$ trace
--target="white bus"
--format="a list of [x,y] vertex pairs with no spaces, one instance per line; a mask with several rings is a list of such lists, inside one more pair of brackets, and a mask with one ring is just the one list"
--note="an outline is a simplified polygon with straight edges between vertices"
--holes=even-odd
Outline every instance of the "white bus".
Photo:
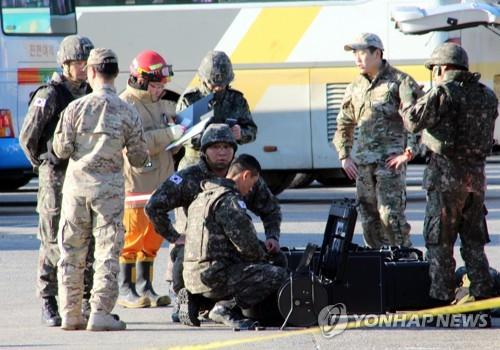
[[12,190],[24,185],[32,178],[33,174],[31,165],[20,148],[18,138],[28,106],[29,94],[41,83],[48,81],[56,67],[56,56],[58,45],[64,36],[70,34],[76,34],[76,17],[72,1],[56,0],[1,0],[0,5],[0,23],[1,27],[0,40],[0,185],[0,191]]
[[500,79],[500,39],[495,33],[483,27],[444,33],[433,33],[411,36],[401,33],[390,20],[392,9],[396,6],[442,5],[453,1],[328,0],[322,1],[218,1],[204,0],[182,1],[143,0],[109,1],[77,0],[78,33],[89,36],[97,46],[108,46],[117,52],[123,72],[118,88],[125,88],[127,68],[135,54],[144,49],[153,49],[163,54],[174,67],[175,75],[169,87],[182,94],[186,87],[196,83],[196,71],[202,57],[211,49],[223,50],[230,56],[235,68],[236,77],[233,86],[245,93],[259,129],[256,142],[244,146],[239,149],[257,156],[263,166],[270,187],[276,192],[285,188],[297,172],[313,174],[324,183],[330,183],[343,176],[336,152],[331,142],[336,126],[336,118],[345,87],[358,73],[354,67],[352,53],[344,52],[343,45],[362,32],[374,32],[380,36],[386,48],[385,56],[391,64],[408,73],[424,85],[429,85],[431,75],[422,65],[437,45],[451,38],[460,41],[471,55],[471,70],[480,70],[484,82],[491,86]]

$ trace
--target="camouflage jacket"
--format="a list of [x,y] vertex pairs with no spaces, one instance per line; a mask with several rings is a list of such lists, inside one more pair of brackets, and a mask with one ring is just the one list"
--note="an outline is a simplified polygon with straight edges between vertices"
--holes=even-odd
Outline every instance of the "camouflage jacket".
[[400,104],[402,99],[417,99],[422,93],[417,83],[408,75],[394,68],[383,60],[383,66],[377,76],[371,81],[364,75],[358,76],[347,88],[343,100],[340,112],[337,118],[337,129],[333,140],[340,159],[349,157],[353,148],[355,127],[359,127],[359,135],[357,141],[357,147],[353,158],[358,164],[365,165],[380,162],[384,162],[389,155],[400,154],[408,148],[417,154],[418,148],[415,136],[407,133],[404,127],[399,111]]
[[224,178],[217,178],[201,182],[202,191],[189,207],[184,260],[184,270],[183,274],[186,286],[192,293],[201,293],[220,288],[226,285],[227,274],[223,272],[227,266],[244,262],[257,262],[263,260],[265,253],[256,236],[256,232],[251,219],[246,211],[246,205],[239,193],[234,182]]
[[[228,118],[236,119],[236,123],[241,127],[241,139],[237,141],[240,145],[252,142],[256,139],[257,131],[257,127],[253,119],[247,102],[242,93],[228,87],[224,92],[214,94],[214,98],[211,103],[211,107],[214,112],[213,123],[225,123]],[[210,93],[205,92],[201,89],[196,88],[185,92],[177,104],[177,111],[181,111]],[[199,138],[193,138],[191,147],[198,151],[200,147]]]
[[60,74],[55,72],[47,85],[43,85],[36,90],[33,95],[25,118],[20,132],[19,139],[20,145],[33,166],[39,167],[43,160],[49,160],[58,164],[49,163],[53,166],[57,165],[61,168],[66,168],[67,162],[59,161],[54,157],[50,157],[47,153],[53,151],[48,148],[53,136],[61,112],[71,101],[84,95],[90,89],[87,84],[83,84],[80,89],[72,88],[71,84]]
[[135,109],[119,98],[112,86],[103,86],[92,93],[70,103],[63,113],[55,132],[53,145],[55,154],[62,159],[70,158],[63,189],[63,193],[67,193],[97,196],[114,194],[120,196],[123,202],[124,187],[123,170],[123,152],[126,147],[125,155],[133,166],[143,166],[148,160],[147,148],[143,132],[141,120]]
[[412,132],[418,132],[424,130],[422,137],[422,142],[432,153],[424,178],[424,188],[432,190],[444,191],[465,190],[469,192],[484,191],[485,187],[485,180],[484,169],[486,156],[491,152],[495,120],[498,115],[498,100],[492,90],[479,82],[480,74],[464,71],[447,71],[442,83],[434,87],[414,104],[409,102],[404,104],[403,109],[404,122],[407,129]]
[[[145,210],[156,231],[162,236],[170,242],[175,242],[180,234],[185,234],[187,209],[201,191],[201,184],[202,180],[215,179],[218,177],[210,171],[205,161],[201,159],[197,165],[191,166],[175,173],[166,180],[153,194],[146,205]],[[262,219],[264,227],[265,233],[267,239],[272,238],[279,240],[281,219],[281,210],[278,201],[271,192],[263,180],[260,178],[250,193],[243,198],[248,208]],[[176,227],[174,227],[167,213],[176,208],[183,208],[176,211]]]

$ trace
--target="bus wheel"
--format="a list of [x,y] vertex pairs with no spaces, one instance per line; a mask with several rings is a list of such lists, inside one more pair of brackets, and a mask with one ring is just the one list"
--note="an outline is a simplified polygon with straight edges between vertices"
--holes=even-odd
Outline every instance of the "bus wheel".
[[345,186],[346,187],[350,187],[355,185],[355,181],[351,180],[344,176],[341,177],[324,175],[325,174],[321,174],[316,176],[316,180],[324,186],[329,187],[341,187]]
[[290,185],[293,180],[295,176],[295,172],[283,171],[263,171],[262,177],[263,177],[271,191],[275,196],[285,190]]
[[12,178],[3,178],[0,182],[0,192],[7,192],[14,191],[23,186],[29,183],[30,179],[31,180],[32,176],[25,175],[20,177]]
[[313,174],[303,173],[297,173],[289,186],[289,188],[303,188],[309,186],[314,180],[314,176]]

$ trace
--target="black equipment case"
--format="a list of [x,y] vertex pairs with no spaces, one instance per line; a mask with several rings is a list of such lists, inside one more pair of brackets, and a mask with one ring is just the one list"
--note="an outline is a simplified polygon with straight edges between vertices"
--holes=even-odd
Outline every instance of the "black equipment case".
[[309,244],[306,249],[298,249],[284,250],[289,259],[290,278],[278,291],[278,308],[284,320],[283,327],[287,324],[298,326],[309,326],[317,324],[317,316],[324,306],[344,303],[348,314],[378,314],[400,310],[410,310],[421,309],[433,306],[428,294],[430,283],[428,262],[424,261],[422,252],[416,249],[397,247],[389,247],[379,250],[374,250],[353,244],[352,240],[357,216],[355,201],[351,199],[334,200],[331,206],[321,248]]

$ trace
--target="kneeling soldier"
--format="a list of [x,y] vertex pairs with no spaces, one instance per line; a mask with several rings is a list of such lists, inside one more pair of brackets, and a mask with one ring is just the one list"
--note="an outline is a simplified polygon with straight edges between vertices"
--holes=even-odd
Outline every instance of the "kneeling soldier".
[[[259,178],[260,165],[256,159],[250,155],[242,154],[231,164],[226,178],[210,179],[201,183],[203,191],[189,207],[187,225],[183,276],[186,288],[180,291],[179,296],[180,309],[179,316],[183,324],[198,326],[199,295],[215,301],[231,299],[242,309],[249,308],[259,303],[278,290],[287,277],[286,268],[273,265],[265,261],[265,252],[257,237],[256,232],[242,197],[250,191]],[[246,328],[253,324],[252,320],[244,319],[225,307],[223,313],[216,307],[210,311],[210,318],[235,328]]]

